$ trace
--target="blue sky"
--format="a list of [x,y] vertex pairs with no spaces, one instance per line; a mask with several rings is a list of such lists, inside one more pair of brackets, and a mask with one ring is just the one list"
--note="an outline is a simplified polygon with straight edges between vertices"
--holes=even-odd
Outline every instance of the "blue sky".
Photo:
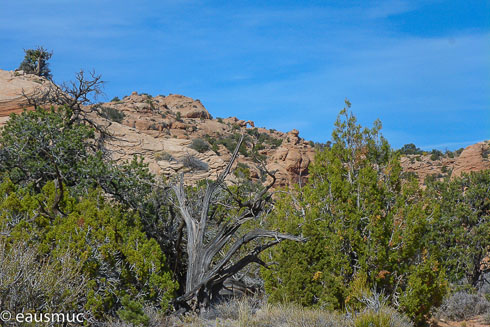
[[157,94],[177,93],[200,99],[214,117],[236,116],[242,119],[255,121],[256,125],[286,131],[297,128],[304,139],[324,142],[329,139],[335,119],[346,97],[353,103],[352,109],[363,125],[370,125],[377,117],[383,122],[383,133],[395,148],[411,142],[423,148],[454,149],[490,138],[490,0],[364,1],[227,1],[162,0],[156,1],[60,0],[0,1],[0,69],[15,70],[23,57],[23,49],[42,45],[54,52],[50,65],[56,82],[70,80],[79,69],[94,70],[107,82],[105,86],[106,100],[136,91]]

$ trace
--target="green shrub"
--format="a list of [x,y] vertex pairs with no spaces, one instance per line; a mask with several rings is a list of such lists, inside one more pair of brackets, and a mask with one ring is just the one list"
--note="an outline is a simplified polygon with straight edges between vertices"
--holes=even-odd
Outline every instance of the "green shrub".
[[209,169],[208,164],[207,164],[199,159],[191,155],[186,155],[181,161],[184,167],[191,168],[191,169],[207,171]]
[[444,271],[436,260],[431,258],[424,258],[423,262],[418,265],[411,266],[409,269],[407,288],[400,298],[400,304],[403,311],[407,313],[409,317],[413,319],[417,325],[423,325],[431,312],[432,307],[437,307],[442,303],[444,296],[448,291],[448,287]]
[[94,130],[86,125],[74,123],[70,123],[71,111],[63,106],[57,109],[46,110],[38,107],[35,111],[25,111],[19,115],[12,115],[1,130],[0,139],[0,172],[7,174],[15,183],[34,184],[40,189],[47,181],[56,179],[59,175],[63,176],[64,182],[70,185],[86,183],[87,167],[94,168],[86,164],[91,157],[90,150],[93,145]]
[[122,321],[128,322],[135,326],[149,326],[149,317],[144,313],[142,304],[136,301],[131,300],[129,296],[127,295],[121,299],[122,308],[118,311],[118,315]]
[[153,100],[150,98],[145,101],[145,102],[150,105],[150,109],[153,110],[155,110],[155,106]]
[[233,172],[233,174],[239,178],[250,180],[250,168],[247,164],[243,163],[238,163],[236,168]]
[[383,307],[377,310],[368,309],[362,312],[354,315],[353,320],[353,326],[356,327],[412,327],[413,325],[410,320],[406,317],[400,314],[393,309],[387,307]]
[[[438,199],[438,210],[434,212],[429,234],[432,251],[440,256],[451,282],[456,283],[465,278],[467,283],[474,288],[484,282],[485,267],[480,263],[487,253],[484,249],[490,249],[490,224],[488,190],[490,183],[490,169],[478,172],[472,172],[451,180],[437,181],[427,181],[427,198]],[[439,247],[442,243],[445,247]]]
[[119,97],[115,96],[111,101],[112,102],[117,102],[121,101]]
[[125,114],[121,111],[117,109],[109,107],[101,107],[101,110],[100,115],[105,118],[116,122],[121,123],[123,120],[125,116]]
[[191,144],[189,147],[199,152],[199,153],[203,153],[209,150],[209,144],[205,141],[199,138],[195,138],[197,139],[193,139]]
[[404,155],[415,155],[415,154],[419,155],[423,153],[423,151],[419,148],[417,147],[412,143],[408,144],[406,144],[401,148],[397,151],[401,154]]
[[175,160],[172,155],[164,151],[162,151],[154,154],[154,156],[155,160],[160,161],[160,160],[171,161]]
[[155,240],[148,238],[142,230],[142,226],[138,216],[116,205],[109,204],[100,191],[93,191],[80,199],[70,198],[68,188],[60,205],[60,210],[67,216],[51,216],[47,215],[55,197],[55,188],[53,183],[48,183],[40,193],[33,192],[32,188],[20,188],[7,180],[0,187],[0,227],[10,226],[8,242],[13,243],[35,240],[41,255],[48,257],[55,261],[60,260],[67,251],[80,266],[80,276],[86,283],[82,295],[77,295],[77,301],[97,319],[101,319],[105,315],[114,315],[119,303],[118,299],[129,296],[153,303],[163,310],[167,309],[176,289],[176,283],[172,281],[163,252]]
[[435,149],[431,151],[431,155],[430,158],[432,161],[439,160],[442,156],[443,158],[443,153],[440,151]]

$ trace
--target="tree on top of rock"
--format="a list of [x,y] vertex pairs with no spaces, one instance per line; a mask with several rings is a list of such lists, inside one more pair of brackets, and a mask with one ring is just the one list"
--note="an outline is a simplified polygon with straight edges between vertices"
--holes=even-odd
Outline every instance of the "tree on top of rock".
[[44,77],[49,79],[53,78],[47,62],[52,56],[53,53],[41,46],[40,48],[39,46],[35,49],[30,49],[24,50],[25,56],[18,69],[22,70],[26,73],[33,74]]

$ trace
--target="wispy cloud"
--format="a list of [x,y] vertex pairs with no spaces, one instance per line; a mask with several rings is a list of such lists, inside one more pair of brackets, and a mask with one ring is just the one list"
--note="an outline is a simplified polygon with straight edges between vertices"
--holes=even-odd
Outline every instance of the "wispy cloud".
[[454,149],[464,147],[466,147],[473,144],[484,141],[483,139],[476,139],[474,140],[458,142],[451,142],[435,144],[427,145],[422,145],[419,147],[423,150],[428,150],[437,149],[441,150],[450,149]]
[[[255,120],[259,126],[288,130],[296,126],[305,138],[323,142],[328,138],[337,112],[342,108],[344,98],[349,97],[362,124],[369,124],[376,118],[381,118],[387,131],[396,146],[411,142],[418,144],[438,144],[475,139],[490,131],[490,94],[489,29],[457,28],[458,32],[425,34],[407,32],[407,17],[413,17],[412,24],[425,15],[434,21],[434,6],[430,7],[430,13],[424,12],[426,4],[437,5],[438,1],[365,1],[350,2],[338,1],[224,2],[206,2],[198,0],[134,1],[124,0],[117,4],[108,0],[67,1],[62,0],[30,1],[4,2],[0,11],[0,68],[15,68],[22,56],[22,49],[41,44],[55,51],[51,64],[57,80],[69,79],[78,68],[95,68],[108,81],[106,93],[120,96],[133,90],[156,93],[180,93],[201,99],[215,117],[232,115]],[[455,17],[440,25],[445,26],[461,18]]]
[[373,19],[379,19],[386,18],[392,16],[397,15],[411,11],[418,7],[415,1],[395,0],[390,1],[382,1],[370,7],[365,11],[366,17]]

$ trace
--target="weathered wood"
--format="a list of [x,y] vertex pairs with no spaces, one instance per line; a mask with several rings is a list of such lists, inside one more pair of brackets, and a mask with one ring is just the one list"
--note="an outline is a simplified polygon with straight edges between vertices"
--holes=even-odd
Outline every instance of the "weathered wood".
[[[185,294],[177,298],[176,302],[197,311],[206,309],[224,287],[224,282],[251,263],[257,263],[266,267],[266,263],[259,259],[259,254],[266,249],[279,243],[284,240],[303,241],[301,237],[265,230],[257,229],[249,232],[237,239],[221,258],[217,260],[219,255],[230,241],[237,234],[244,223],[259,216],[265,210],[265,202],[264,197],[275,181],[274,173],[267,172],[272,178],[272,182],[245,203],[235,197],[225,184],[225,180],[231,171],[238,154],[239,149],[244,140],[244,135],[242,135],[225,169],[218,177],[216,181],[208,183],[196,217],[192,216],[184,187],[184,176],[181,174],[179,181],[172,186],[177,201],[176,205],[185,225],[187,236],[187,244],[186,248],[188,259],[186,277]],[[230,194],[240,209],[240,214],[226,222],[221,222],[215,229],[215,235],[209,241],[205,240],[208,232],[209,221],[214,214],[209,211],[213,204],[213,196],[218,189],[223,189]],[[257,246],[244,256],[235,262],[231,262],[243,246],[259,238],[272,239],[270,242]]]

